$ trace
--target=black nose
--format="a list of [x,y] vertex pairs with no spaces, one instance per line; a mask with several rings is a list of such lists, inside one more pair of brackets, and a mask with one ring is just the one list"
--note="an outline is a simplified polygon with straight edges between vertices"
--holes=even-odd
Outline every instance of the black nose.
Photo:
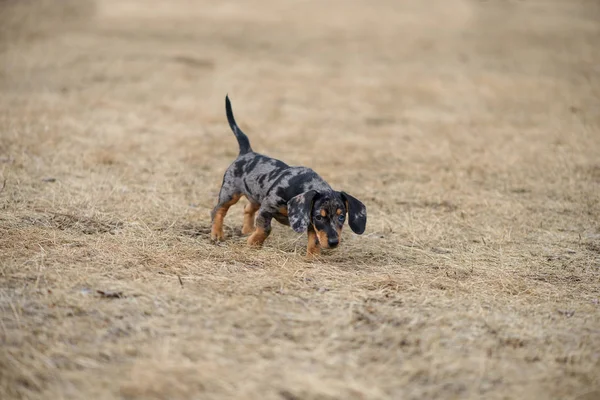
[[328,239],[328,246],[331,248],[335,248],[339,244],[339,240],[336,238],[332,239]]

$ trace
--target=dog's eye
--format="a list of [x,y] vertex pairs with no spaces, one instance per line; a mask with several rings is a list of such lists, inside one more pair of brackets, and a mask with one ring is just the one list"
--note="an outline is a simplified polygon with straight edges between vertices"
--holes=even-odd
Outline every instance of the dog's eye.
[[339,215],[338,218],[339,221],[342,222],[345,220],[345,215]]
[[324,218],[320,215],[316,215],[315,218],[316,221],[320,221]]

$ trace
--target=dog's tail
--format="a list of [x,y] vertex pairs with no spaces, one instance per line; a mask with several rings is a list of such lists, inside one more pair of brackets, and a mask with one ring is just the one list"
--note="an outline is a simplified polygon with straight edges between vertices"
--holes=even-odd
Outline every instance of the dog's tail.
[[242,155],[247,153],[252,152],[252,149],[248,138],[238,126],[234,118],[230,101],[227,94],[226,96],[226,112],[228,121],[231,128],[238,142],[239,146],[239,154]]

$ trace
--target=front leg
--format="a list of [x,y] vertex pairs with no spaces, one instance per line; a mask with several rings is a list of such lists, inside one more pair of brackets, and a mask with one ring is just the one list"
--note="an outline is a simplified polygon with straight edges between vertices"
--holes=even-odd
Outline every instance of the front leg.
[[317,235],[314,229],[311,224],[307,230],[308,234],[307,251],[306,258],[311,259],[320,255],[321,248],[318,239]]
[[261,246],[266,238],[267,238],[271,231],[271,221],[273,217],[273,214],[270,209],[261,206],[258,212],[255,223],[256,227],[255,231],[252,234],[247,241],[248,245],[253,246]]

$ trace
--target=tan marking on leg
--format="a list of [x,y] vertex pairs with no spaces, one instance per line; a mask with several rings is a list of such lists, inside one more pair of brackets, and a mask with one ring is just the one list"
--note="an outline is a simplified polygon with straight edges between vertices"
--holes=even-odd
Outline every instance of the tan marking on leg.
[[260,205],[258,204],[248,203],[244,209],[244,220],[242,230],[242,234],[248,234],[252,232],[255,228],[254,220],[256,211],[259,209]]
[[278,211],[279,213],[285,216],[288,216],[288,210],[286,206],[283,206],[278,209]]
[[316,256],[320,255],[320,251],[321,249],[318,242],[317,241],[317,237],[315,231],[309,229],[308,233],[307,252],[306,257],[310,259],[310,258],[314,258]]
[[268,234],[263,228],[257,227],[253,234],[248,238],[247,243],[248,245],[253,246],[261,246],[266,238],[267,238]]
[[217,210],[215,214],[212,222],[211,233],[211,239],[220,241],[224,240],[223,223],[224,218],[227,213],[228,209],[233,205],[237,203],[241,197],[241,195],[235,195],[230,201],[225,203]]
[[320,214],[322,217],[326,217],[327,215],[327,214],[326,210],[322,209],[320,210]]

